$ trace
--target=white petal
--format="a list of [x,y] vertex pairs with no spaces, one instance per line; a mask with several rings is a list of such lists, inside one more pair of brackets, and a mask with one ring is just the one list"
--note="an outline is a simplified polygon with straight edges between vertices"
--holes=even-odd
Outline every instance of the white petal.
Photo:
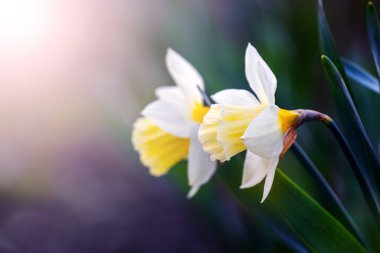
[[278,117],[279,109],[276,105],[272,105],[265,109],[255,118],[251,122],[241,139],[242,139],[244,143],[248,150],[262,157],[270,157],[279,156],[282,151],[283,147],[283,135],[280,126]]
[[174,98],[185,98],[180,88],[176,86],[163,86],[156,88],[155,93],[155,94],[157,97],[157,98],[165,100],[170,100]]
[[178,86],[164,86],[156,88],[155,93],[157,97],[158,98],[167,102],[171,104],[176,107],[178,107],[182,110],[190,113],[191,110],[193,105],[189,103],[182,91]]
[[218,104],[228,105],[243,106],[252,106],[259,105],[260,103],[254,95],[246,90],[240,89],[227,89],[216,93],[210,97]]
[[279,158],[277,157],[278,158],[273,158],[278,160],[274,161],[271,162],[272,167],[269,168],[268,173],[265,180],[263,195],[261,202],[262,204],[267,197],[271,189],[274,179],[275,173]]
[[194,191],[202,185],[208,182],[213,174],[215,173],[216,167],[216,162],[212,161],[207,153],[203,151],[202,146],[197,137],[197,128],[192,131],[192,135],[190,138],[190,147],[188,159],[188,175],[189,185],[193,188],[188,195],[193,195]]
[[199,88],[204,89],[204,83],[203,79],[199,73],[189,62],[176,52],[169,48],[166,55],[166,64],[169,72],[175,83],[180,87],[184,94],[187,99],[192,102],[195,101],[202,102],[203,100],[202,94],[200,93]]
[[248,151],[247,150],[244,164],[243,175],[242,185],[239,187],[242,189],[251,187],[256,185],[262,181],[266,175],[267,175],[269,166],[273,159],[274,158],[263,158],[252,153]]
[[246,51],[245,60],[245,69],[246,77],[252,89],[256,94],[260,100],[261,103],[268,104],[274,104],[275,100],[274,96],[277,86],[277,82],[276,78],[268,66],[265,62],[261,57],[255,48],[250,44],[249,44]]
[[200,187],[200,185],[194,185],[194,187],[193,185],[187,195],[188,200],[189,199],[195,196],[195,194],[199,191]]
[[197,124],[191,120],[191,117],[185,107],[178,106],[174,106],[169,102],[162,100],[156,100],[146,106],[142,112],[144,116],[153,122],[165,131],[175,136],[184,138],[188,138],[191,134],[191,129]]

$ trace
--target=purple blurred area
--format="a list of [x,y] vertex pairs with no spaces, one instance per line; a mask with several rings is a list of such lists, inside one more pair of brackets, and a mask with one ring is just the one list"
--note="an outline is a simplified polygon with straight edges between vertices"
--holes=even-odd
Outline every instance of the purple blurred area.
[[[156,63],[152,47],[154,43],[154,20],[148,19],[155,7],[164,16],[166,4],[163,0],[148,4],[129,1],[94,1],[6,0],[0,2],[0,112],[1,116],[0,131],[0,252],[50,253],[69,252],[220,252],[225,249],[219,233],[199,209],[165,178],[152,178],[140,164],[136,153],[132,150],[129,138],[132,123],[139,113],[141,102],[148,100],[154,84],[166,84],[162,77],[163,61]],[[150,91],[137,97],[137,87],[142,84]]]
[[50,166],[50,175],[44,197],[32,197],[27,201],[2,195],[0,217],[0,252],[33,252],[38,253],[83,252],[223,252],[223,243],[219,241],[218,233],[197,208],[165,180],[158,180],[148,176],[145,170],[130,159],[122,145],[104,132],[99,131],[95,133],[85,134],[79,139],[63,145],[56,150],[57,157]]

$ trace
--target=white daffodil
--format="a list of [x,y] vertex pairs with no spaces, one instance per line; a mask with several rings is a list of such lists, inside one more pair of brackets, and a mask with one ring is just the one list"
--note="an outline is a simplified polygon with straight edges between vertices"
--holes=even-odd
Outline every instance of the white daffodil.
[[203,97],[199,89],[204,90],[204,83],[203,79],[195,68],[186,60],[172,49],[168,49],[166,56],[166,66],[172,78],[177,86],[168,86],[157,88],[156,91],[157,100],[147,105],[142,112],[143,117],[139,118],[134,125],[132,136],[132,142],[135,148],[140,154],[141,162],[150,169],[150,173],[155,176],[160,176],[166,174],[170,168],[182,160],[187,158],[188,162],[188,180],[191,187],[188,197],[192,197],[197,192],[201,185],[207,183],[216,170],[216,163],[210,160],[209,156],[202,148],[197,136],[199,126],[202,121],[204,116],[208,112],[209,107],[203,105]]
[[268,195],[272,185],[279,158],[293,143],[296,137],[296,131],[293,127],[300,113],[293,111],[284,110],[275,105],[275,93],[277,86],[277,81],[274,75],[268,66],[260,56],[255,48],[249,44],[246,51],[245,60],[245,73],[249,84],[256,96],[245,90],[232,89],[224,90],[213,95],[212,99],[216,102],[205,116],[198,133],[199,139],[203,146],[204,150],[210,154],[212,160],[227,161],[233,156],[247,149],[243,172],[243,178],[241,188],[246,188],[254,186],[260,182],[265,178],[264,190],[262,203]]

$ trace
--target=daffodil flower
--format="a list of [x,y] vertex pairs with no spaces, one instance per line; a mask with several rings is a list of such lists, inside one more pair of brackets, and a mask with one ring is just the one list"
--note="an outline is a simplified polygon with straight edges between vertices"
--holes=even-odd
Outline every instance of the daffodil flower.
[[296,137],[295,125],[300,112],[281,109],[275,104],[275,93],[277,86],[277,79],[253,46],[249,44],[246,51],[245,60],[245,73],[249,84],[255,95],[245,90],[231,89],[224,90],[213,95],[212,99],[216,102],[205,116],[204,121],[199,130],[199,139],[205,151],[209,153],[212,160],[227,161],[233,156],[247,149],[243,172],[242,188],[252,187],[260,182],[265,178],[264,192],[262,202],[266,199],[272,186],[276,169],[279,159],[293,143]]
[[150,169],[150,173],[155,176],[160,176],[165,174],[176,164],[180,161],[187,158],[188,162],[188,180],[191,187],[188,197],[193,197],[202,184],[207,183],[216,170],[216,163],[210,159],[209,154],[203,151],[202,146],[197,137],[198,129],[202,121],[204,116],[208,112],[209,107],[203,105],[203,97],[200,90],[204,90],[204,83],[203,79],[196,69],[186,60],[172,49],[168,49],[166,56],[166,65],[170,75],[176,84],[176,86],[168,86],[157,88],[155,93],[158,99],[152,103],[148,104],[142,112],[142,117],[135,122],[132,135],[132,142],[135,148],[140,154],[141,162]]

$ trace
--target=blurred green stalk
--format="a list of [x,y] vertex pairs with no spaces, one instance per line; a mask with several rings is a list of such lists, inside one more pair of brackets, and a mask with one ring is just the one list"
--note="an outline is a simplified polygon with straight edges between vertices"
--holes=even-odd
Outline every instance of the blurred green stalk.
[[348,143],[348,142],[335,122],[331,119],[330,121],[322,121],[331,131],[334,135],[338,141],[343,151],[353,170],[361,188],[368,205],[378,227],[380,229],[380,208],[376,193],[370,182],[366,176],[361,169],[356,157]]
[[320,189],[322,194],[327,197],[327,200],[329,204],[329,207],[333,209],[338,217],[342,217],[343,224],[347,226],[350,231],[353,232],[363,245],[367,245],[362,234],[357,227],[357,226],[337,195],[315,165],[307,154],[304,150],[298,143],[294,143],[291,149],[300,162],[305,168],[310,177],[315,181],[317,185],[322,186],[318,189]]

